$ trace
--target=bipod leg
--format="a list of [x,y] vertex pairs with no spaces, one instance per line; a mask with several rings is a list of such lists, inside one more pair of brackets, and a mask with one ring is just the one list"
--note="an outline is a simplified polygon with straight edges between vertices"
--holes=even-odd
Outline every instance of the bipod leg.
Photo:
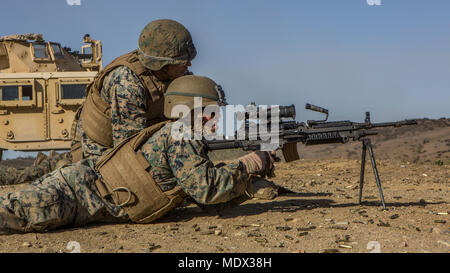
[[366,153],[366,148],[365,139],[363,139],[362,142],[362,151],[361,164],[360,179],[360,183],[359,200],[359,204],[363,203],[362,202],[362,195],[364,180],[365,165]]
[[371,144],[370,139],[364,139],[365,145],[366,146],[367,146],[372,165],[375,178],[379,192],[383,208],[384,209],[386,209],[386,207],[382,189],[378,171],[377,169],[376,162],[374,156],[373,149]]

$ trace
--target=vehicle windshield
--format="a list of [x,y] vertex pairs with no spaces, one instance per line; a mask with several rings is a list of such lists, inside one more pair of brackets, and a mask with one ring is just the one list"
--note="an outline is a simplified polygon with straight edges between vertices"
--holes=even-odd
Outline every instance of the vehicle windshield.
[[62,59],[63,57],[60,46],[57,44],[53,44],[52,42],[51,46],[53,51],[54,58],[57,59]]
[[34,57],[40,59],[47,59],[49,58],[47,48],[45,44],[40,44],[34,43],[33,45],[34,53]]

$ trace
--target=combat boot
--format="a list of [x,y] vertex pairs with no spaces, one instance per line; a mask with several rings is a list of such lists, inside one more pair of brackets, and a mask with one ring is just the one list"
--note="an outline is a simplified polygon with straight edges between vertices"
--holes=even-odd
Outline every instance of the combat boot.
[[279,194],[279,189],[280,187],[276,185],[271,181],[265,179],[261,177],[256,177],[253,182],[253,187],[254,191],[253,194],[253,198],[264,200],[272,200],[278,196]]

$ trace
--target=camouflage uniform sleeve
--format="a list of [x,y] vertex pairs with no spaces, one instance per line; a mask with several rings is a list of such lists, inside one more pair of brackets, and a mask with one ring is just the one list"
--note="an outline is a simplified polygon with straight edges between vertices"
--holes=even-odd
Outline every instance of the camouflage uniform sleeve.
[[115,146],[121,141],[140,130],[146,127],[147,119],[146,113],[147,111],[147,91],[138,78],[130,69],[124,66],[121,66],[112,71],[105,79],[101,93],[102,98],[106,101],[110,103],[111,107],[113,145]]
[[244,194],[247,187],[248,175],[240,162],[232,163],[219,168],[215,167],[208,157],[203,143],[199,141],[173,140],[171,139],[167,147],[167,156],[168,162],[178,184],[184,191],[198,202],[202,204],[214,204],[223,203],[231,200]]
[[0,185],[6,185],[17,184],[18,177],[20,177],[20,172],[18,169],[10,167],[2,166],[0,166]]

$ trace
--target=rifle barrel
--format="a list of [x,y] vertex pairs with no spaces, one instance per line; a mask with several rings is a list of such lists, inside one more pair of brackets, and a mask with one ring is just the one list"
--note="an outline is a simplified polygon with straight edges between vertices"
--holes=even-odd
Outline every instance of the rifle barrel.
[[398,127],[405,125],[416,125],[417,123],[417,121],[415,120],[403,120],[405,121],[391,122],[377,123],[373,123],[372,122],[371,127],[387,127],[391,126]]

